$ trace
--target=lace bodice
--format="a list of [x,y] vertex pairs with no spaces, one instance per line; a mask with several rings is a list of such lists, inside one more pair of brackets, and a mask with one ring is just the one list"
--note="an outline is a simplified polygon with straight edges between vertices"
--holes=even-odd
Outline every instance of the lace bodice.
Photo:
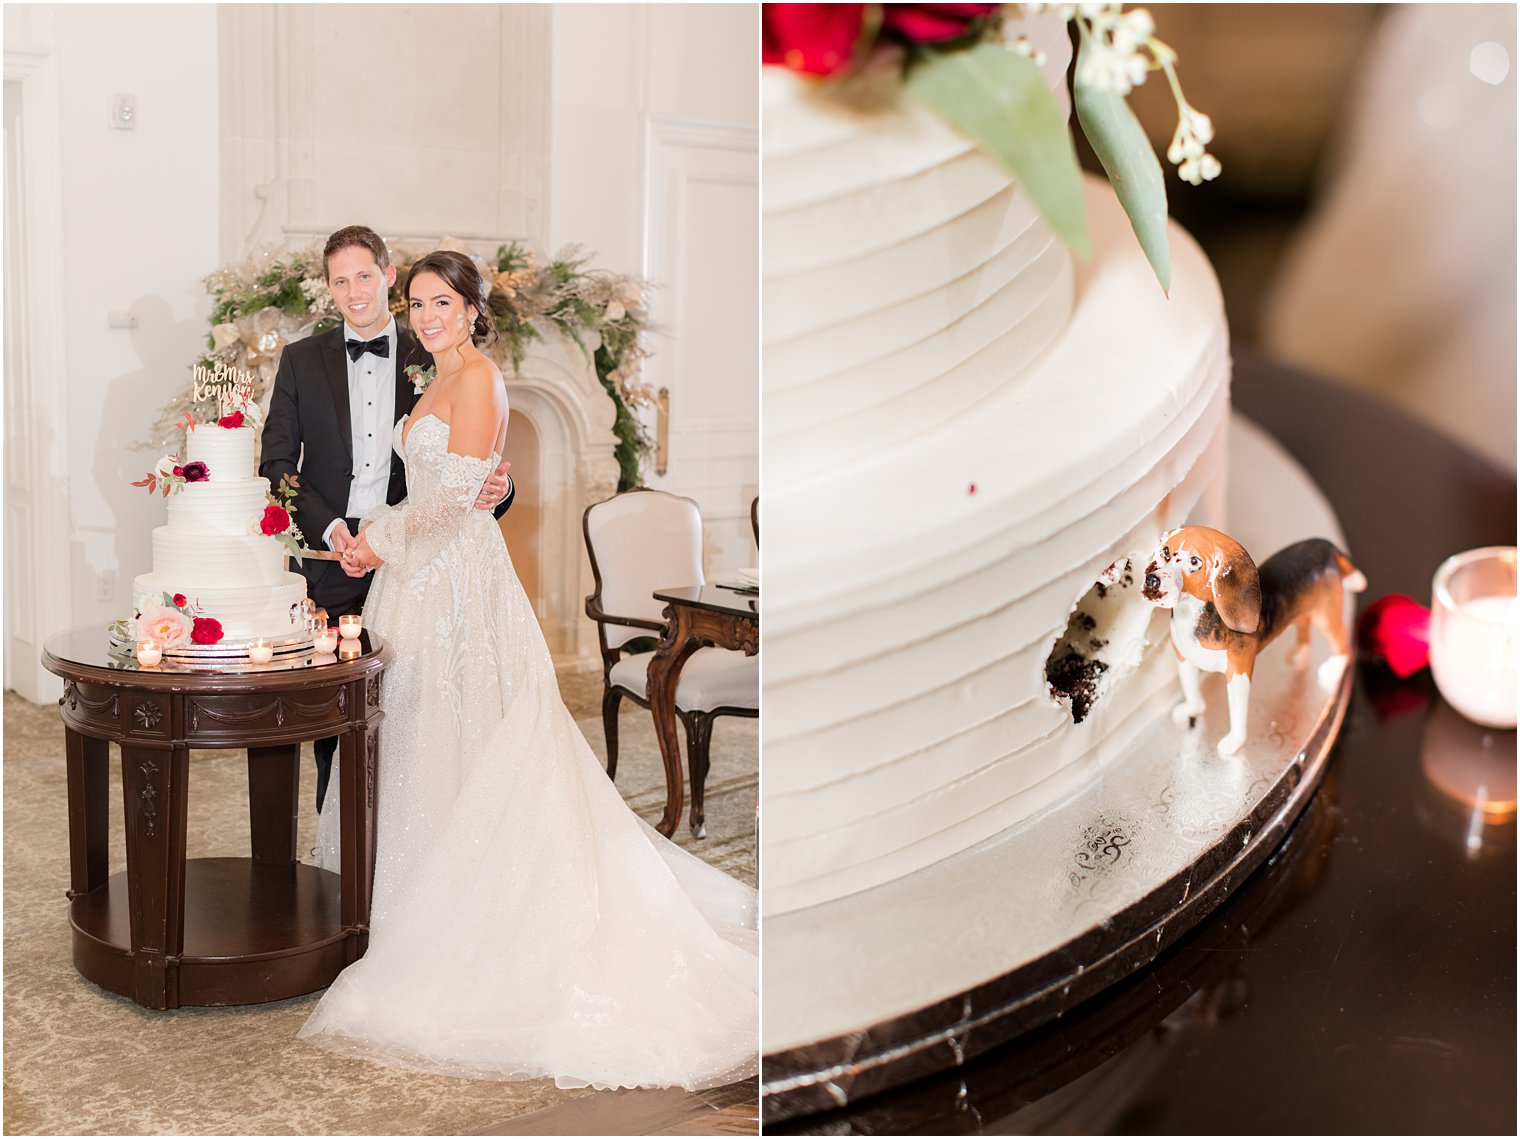
[[404,555],[409,561],[430,560],[447,540],[461,533],[471,519],[473,507],[484,481],[501,461],[495,452],[488,458],[476,458],[449,452],[450,425],[430,413],[421,417],[407,429],[411,417],[403,417],[393,428],[393,443],[407,466],[408,498],[402,503],[369,516],[373,523],[368,532],[370,546],[378,556],[388,563]]

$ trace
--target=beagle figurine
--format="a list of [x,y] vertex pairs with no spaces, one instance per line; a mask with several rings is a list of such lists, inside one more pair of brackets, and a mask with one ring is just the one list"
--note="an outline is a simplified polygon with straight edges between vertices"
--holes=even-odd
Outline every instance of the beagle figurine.
[[1224,756],[1238,752],[1246,739],[1251,676],[1257,654],[1288,626],[1298,626],[1300,653],[1307,655],[1311,624],[1330,640],[1334,655],[1323,667],[1338,676],[1348,660],[1349,644],[1343,609],[1343,592],[1361,592],[1368,585],[1364,576],[1328,539],[1308,539],[1285,548],[1258,567],[1240,544],[1217,530],[1193,526],[1169,531],[1144,572],[1142,596],[1154,605],[1172,610],[1170,632],[1185,699],[1172,713],[1177,723],[1189,723],[1204,710],[1199,674],[1203,671],[1226,673],[1231,728],[1217,748]]

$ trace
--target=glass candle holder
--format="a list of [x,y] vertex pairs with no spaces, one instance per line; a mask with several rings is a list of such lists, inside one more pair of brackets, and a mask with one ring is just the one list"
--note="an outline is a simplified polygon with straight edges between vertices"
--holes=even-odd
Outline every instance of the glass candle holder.
[[157,640],[147,639],[137,641],[136,650],[136,657],[139,665],[147,667],[157,666],[160,662],[162,657],[161,646]]
[[317,653],[330,654],[334,652],[339,640],[339,630],[335,627],[319,627],[314,636],[314,647]]
[[273,656],[273,645],[271,640],[267,638],[258,638],[250,646],[248,652],[249,659],[254,663],[271,663]]
[[337,651],[337,659],[341,661],[356,659],[362,655],[362,647],[357,640],[344,640],[339,645]]
[[362,620],[359,614],[339,616],[338,626],[341,637],[347,640],[357,638],[362,630]]
[[1517,721],[1517,636],[1520,632],[1520,610],[1516,590],[1516,548],[1490,547],[1457,554],[1439,566],[1432,584],[1431,669],[1438,689],[1449,704],[1472,722],[1495,728],[1515,728]]

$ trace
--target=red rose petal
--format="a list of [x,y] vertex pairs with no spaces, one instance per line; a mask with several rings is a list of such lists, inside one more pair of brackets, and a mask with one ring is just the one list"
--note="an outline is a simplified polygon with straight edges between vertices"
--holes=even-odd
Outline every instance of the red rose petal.
[[1359,619],[1357,629],[1358,645],[1364,652],[1386,662],[1391,670],[1400,677],[1408,677],[1428,666],[1430,639],[1430,611],[1406,595],[1390,595],[1379,599],[1367,608]]

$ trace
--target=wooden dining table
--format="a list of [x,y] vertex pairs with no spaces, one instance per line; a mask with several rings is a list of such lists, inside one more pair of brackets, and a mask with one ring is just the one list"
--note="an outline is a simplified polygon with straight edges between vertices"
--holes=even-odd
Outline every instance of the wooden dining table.
[[668,838],[674,833],[684,805],[684,780],[677,726],[676,696],[681,670],[696,650],[709,645],[742,652],[749,657],[759,652],[759,597],[716,584],[657,589],[652,596],[665,603],[666,626],[655,655],[649,664],[647,693],[663,763],[666,782],[666,805],[657,829]]

